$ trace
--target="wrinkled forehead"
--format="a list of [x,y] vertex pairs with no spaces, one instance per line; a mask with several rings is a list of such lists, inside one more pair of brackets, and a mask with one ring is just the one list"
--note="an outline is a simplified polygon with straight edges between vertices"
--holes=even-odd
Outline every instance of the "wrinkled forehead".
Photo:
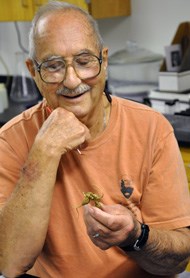
[[64,12],[58,11],[47,14],[38,20],[38,22],[36,28],[36,38],[40,39],[40,38],[50,34],[53,36],[60,33],[60,34],[70,36],[76,36],[78,32],[89,37],[94,37],[93,31],[92,27],[88,21],[85,16],[78,11],[69,10]]
[[76,53],[77,49],[90,48],[97,46],[96,41],[96,37],[93,31],[92,27],[84,15],[77,11],[71,11],[63,12],[57,11],[51,14],[47,14],[39,19],[36,28],[35,32],[36,50],[36,54],[40,52],[51,48],[53,52],[54,51],[61,51],[65,51],[72,50]]

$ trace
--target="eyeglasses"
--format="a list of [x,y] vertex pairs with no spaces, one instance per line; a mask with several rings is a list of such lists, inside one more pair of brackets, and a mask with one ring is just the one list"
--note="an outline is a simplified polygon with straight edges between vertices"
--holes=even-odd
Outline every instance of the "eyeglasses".
[[39,73],[42,80],[46,83],[51,83],[49,84],[58,83],[62,83],[65,78],[67,67],[71,65],[74,68],[75,72],[80,79],[84,80],[92,78],[98,76],[101,70],[102,58],[102,54],[100,51],[100,57],[87,53],[83,53],[75,56],[71,64],[67,64],[65,60],[61,57],[55,58],[50,59],[41,63],[38,63],[35,59],[34,62],[36,69]]

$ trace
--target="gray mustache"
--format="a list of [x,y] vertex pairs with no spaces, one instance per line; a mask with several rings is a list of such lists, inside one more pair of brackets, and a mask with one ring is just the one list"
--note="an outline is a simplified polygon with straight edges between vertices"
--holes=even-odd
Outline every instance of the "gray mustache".
[[60,88],[56,91],[56,94],[59,95],[69,95],[67,94],[74,95],[78,95],[83,93],[91,89],[91,87],[89,85],[85,84],[80,84],[79,86],[74,89],[70,89],[66,87]]

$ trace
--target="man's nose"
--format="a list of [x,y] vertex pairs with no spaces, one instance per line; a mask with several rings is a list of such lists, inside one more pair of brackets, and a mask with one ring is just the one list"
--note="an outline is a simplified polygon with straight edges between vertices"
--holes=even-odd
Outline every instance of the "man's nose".
[[66,70],[65,77],[63,81],[63,85],[68,88],[70,89],[74,89],[75,88],[79,85],[81,84],[81,80],[76,73],[74,67],[72,65],[68,65]]

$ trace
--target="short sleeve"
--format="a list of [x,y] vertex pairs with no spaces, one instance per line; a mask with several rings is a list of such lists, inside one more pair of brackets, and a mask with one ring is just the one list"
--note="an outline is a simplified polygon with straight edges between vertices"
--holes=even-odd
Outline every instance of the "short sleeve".
[[172,131],[168,135],[158,142],[155,150],[153,162],[147,185],[143,193],[141,210],[144,221],[150,225],[169,229],[174,228],[172,229],[188,226],[190,226],[190,199],[187,178],[183,162],[177,141]]

